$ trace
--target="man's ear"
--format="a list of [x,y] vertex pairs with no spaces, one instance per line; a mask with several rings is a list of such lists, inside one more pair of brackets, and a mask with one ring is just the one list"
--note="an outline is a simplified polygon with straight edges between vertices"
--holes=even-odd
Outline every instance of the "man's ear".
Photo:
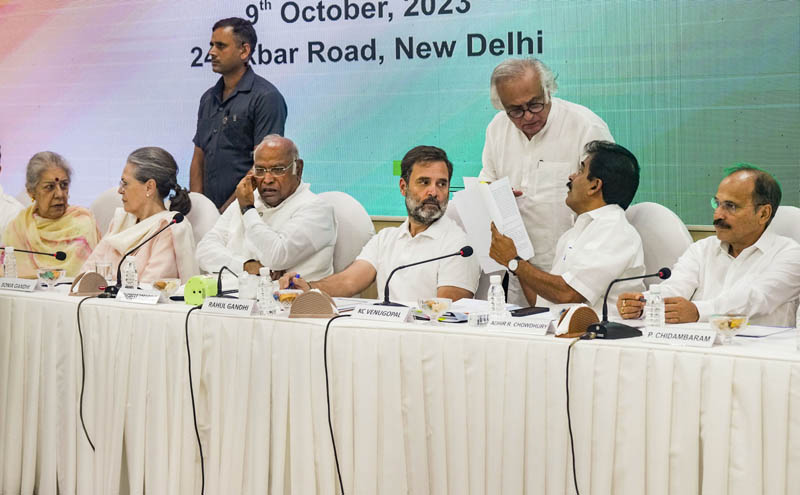
[[759,225],[766,225],[772,215],[772,204],[766,204],[761,206],[757,212],[758,216],[758,221]]
[[588,194],[591,196],[598,194],[602,194],[602,189],[603,183],[602,179],[596,178],[590,180],[591,184],[589,188]]
[[304,163],[302,159],[298,158],[297,160],[296,158],[296,169],[295,174],[299,181],[302,177],[302,175]]
[[405,180],[401,177],[399,181],[399,185],[402,196],[406,196],[407,188],[408,186]]
[[252,55],[253,51],[253,47],[248,43],[242,43],[241,47],[243,51],[241,55],[240,56],[243,62],[247,63]]

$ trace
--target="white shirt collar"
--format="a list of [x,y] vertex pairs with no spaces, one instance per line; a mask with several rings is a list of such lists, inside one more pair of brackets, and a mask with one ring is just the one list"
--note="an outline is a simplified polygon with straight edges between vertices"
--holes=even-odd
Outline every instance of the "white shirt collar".
[[[445,223],[451,221],[443,215],[423,231],[419,233],[414,237],[424,236],[433,239],[440,239],[446,229]],[[412,238],[410,231],[410,221],[408,217],[400,226],[401,231],[400,238],[405,237]]]

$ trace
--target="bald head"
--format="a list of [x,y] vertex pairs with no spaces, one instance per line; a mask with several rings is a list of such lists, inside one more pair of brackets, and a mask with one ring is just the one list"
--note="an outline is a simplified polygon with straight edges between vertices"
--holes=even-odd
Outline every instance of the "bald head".
[[254,154],[257,154],[263,148],[270,148],[276,151],[283,151],[289,155],[291,160],[299,158],[299,153],[297,148],[293,141],[277,134],[271,134],[264,137],[260,143],[254,148]]
[[295,192],[301,183],[303,168],[303,160],[299,158],[299,154],[296,145],[290,140],[278,135],[267,135],[254,150],[254,166],[253,171],[259,193],[265,204],[273,207],[278,205]]

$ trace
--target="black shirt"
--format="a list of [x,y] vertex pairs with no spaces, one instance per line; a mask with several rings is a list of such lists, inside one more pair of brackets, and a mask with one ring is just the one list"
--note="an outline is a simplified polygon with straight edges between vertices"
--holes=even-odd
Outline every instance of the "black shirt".
[[203,150],[205,156],[204,165],[203,191],[218,207],[222,206],[233,193],[238,183],[253,165],[252,150],[266,135],[273,134],[283,135],[287,112],[285,100],[277,88],[265,79],[257,75],[248,64],[245,73],[229,97],[223,102],[224,81],[221,76],[218,82],[204,93],[199,104],[197,129],[193,141],[195,145]]

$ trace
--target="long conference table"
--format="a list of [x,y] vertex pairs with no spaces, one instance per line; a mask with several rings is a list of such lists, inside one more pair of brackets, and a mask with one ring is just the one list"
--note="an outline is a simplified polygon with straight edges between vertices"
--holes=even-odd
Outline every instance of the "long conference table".
[[[332,321],[328,343],[333,425],[345,491],[351,494],[574,494],[566,407],[565,374],[568,340],[501,333],[459,325],[392,324],[344,319]],[[0,290],[0,494],[200,494],[201,474],[189,389],[184,325],[189,307],[181,304],[134,305],[108,300],[86,300],[80,309],[85,351],[84,420],[96,450],[90,449],[79,420],[81,357],[76,315],[78,298],[50,292],[14,293]],[[623,341],[582,341],[574,346],[570,364],[570,403],[578,484],[583,494],[800,494],[800,360],[791,331],[760,340],[736,338],[736,345],[700,349],[647,344],[638,339]],[[221,316],[194,311],[188,321],[194,389],[205,464],[205,494],[336,494],[338,485],[327,419],[323,350],[325,320]]]

